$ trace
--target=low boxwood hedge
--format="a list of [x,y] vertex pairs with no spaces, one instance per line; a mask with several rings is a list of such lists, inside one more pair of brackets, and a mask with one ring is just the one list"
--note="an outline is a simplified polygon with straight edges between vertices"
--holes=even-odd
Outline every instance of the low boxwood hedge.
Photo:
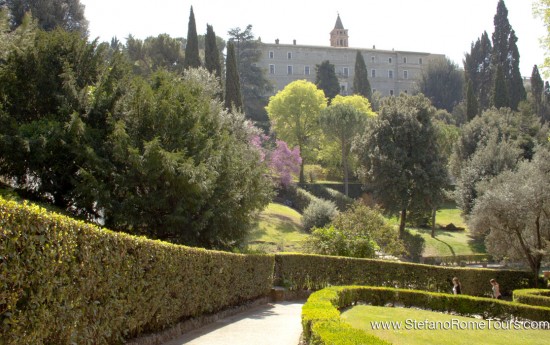
[[[339,287],[330,287],[313,293],[303,307],[302,312],[302,323],[305,341],[309,344],[329,344],[333,345],[350,344],[389,344],[382,340],[361,330],[356,330],[340,319],[340,309],[362,302],[369,303],[373,305],[382,306],[388,303],[400,303],[407,307],[413,306],[431,310],[453,312],[463,315],[477,314],[489,318],[497,318],[506,319],[512,317],[526,319],[534,321],[550,321],[550,308],[526,305],[514,302],[470,296],[437,293],[414,290],[380,287],[358,286],[341,286]],[[356,342],[348,342],[347,339],[361,339]]]
[[532,287],[531,274],[525,271],[511,271],[488,269],[481,269],[453,267],[438,267],[427,265],[367,259],[289,253],[287,254],[276,254],[275,274],[276,284],[283,285],[295,290],[301,290],[305,289],[318,290],[331,285],[359,285],[382,286],[422,290],[436,292],[452,292],[452,278],[456,276],[461,280],[463,294],[481,296],[491,296],[491,287],[489,280],[493,278],[499,282],[503,295],[511,295],[512,290]]
[[268,294],[272,285],[274,258],[270,255],[243,255],[185,247],[114,232],[49,212],[37,206],[0,199],[0,344],[36,344],[118,344],[141,333],[160,330],[187,318],[213,312]]
[[520,303],[538,306],[548,307],[550,308],[550,289],[521,289],[513,291],[513,300]]

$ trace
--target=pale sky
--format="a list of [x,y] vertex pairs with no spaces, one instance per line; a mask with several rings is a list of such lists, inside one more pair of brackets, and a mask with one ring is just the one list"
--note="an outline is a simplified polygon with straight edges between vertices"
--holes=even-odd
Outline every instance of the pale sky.
[[[253,34],[264,42],[273,42],[278,38],[281,43],[291,43],[295,38],[298,44],[329,46],[329,33],[333,28],[339,12],[345,28],[349,30],[349,47],[372,48],[374,44],[377,49],[424,52],[444,54],[461,67],[465,52],[469,52],[471,44],[486,30],[491,38],[494,29],[493,18],[496,12],[498,0],[394,0],[360,1],[342,0],[334,1],[316,0],[277,0],[268,2],[256,0],[201,0],[197,1],[181,0],[79,0],[86,6],[85,14],[90,23],[89,28],[91,38],[99,37],[103,41],[108,41],[115,36],[123,41],[130,34],[140,39],[165,33],[173,37],[186,37],[190,6],[193,6],[198,34],[206,34],[206,23],[213,25],[215,34],[227,40],[227,30],[238,27],[243,29],[250,23],[253,27]],[[540,48],[539,39],[546,33],[542,21],[532,15],[532,0],[504,0],[509,12],[508,18],[517,36],[520,55],[520,68],[522,76],[530,76],[534,64],[540,65],[544,59],[544,50]]]

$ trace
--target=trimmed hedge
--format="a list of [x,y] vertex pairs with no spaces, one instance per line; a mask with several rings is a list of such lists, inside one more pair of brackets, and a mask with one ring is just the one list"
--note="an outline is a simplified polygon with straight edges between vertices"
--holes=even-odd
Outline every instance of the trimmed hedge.
[[270,255],[243,255],[185,247],[114,232],[49,212],[37,206],[0,199],[0,344],[118,344],[139,334],[161,330],[184,319],[216,311],[268,294],[272,285],[274,257]]
[[[306,344],[329,344],[333,345],[350,344],[388,344],[387,342],[364,331],[354,329],[348,324],[341,320],[339,309],[348,307],[359,302],[371,303],[372,305],[383,306],[389,303],[401,303],[407,307],[413,306],[436,311],[452,311],[462,315],[478,314],[488,318],[496,317],[505,319],[513,316],[534,321],[550,321],[550,308],[533,306],[499,300],[461,295],[455,295],[402,289],[362,286],[342,286],[327,288],[316,292],[311,295],[302,310],[302,323]],[[348,339],[356,339],[356,342],[348,342]]]
[[472,254],[468,255],[443,256],[430,256],[421,258],[421,262],[425,264],[436,265],[454,265],[452,264],[458,265],[462,262],[470,263],[474,263],[493,262],[493,257],[489,254]]
[[463,294],[482,296],[491,296],[491,287],[489,280],[493,278],[498,281],[503,295],[510,295],[513,290],[532,287],[531,273],[524,271],[509,271],[486,269],[479,269],[452,267],[440,267],[427,265],[367,259],[315,255],[288,253],[275,254],[275,284],[286,286],[293,290],[302,290],[306,289],[317,290],[333,285],[360,285],[383,286],[421,290],[435,292],[451,292],[452,286],[452,278],[456,276],[461,280]]
[[513,300],[519,303],[527,304],[537,306],[550,307],[550,290],[546,289],[522,289],[513,291]]

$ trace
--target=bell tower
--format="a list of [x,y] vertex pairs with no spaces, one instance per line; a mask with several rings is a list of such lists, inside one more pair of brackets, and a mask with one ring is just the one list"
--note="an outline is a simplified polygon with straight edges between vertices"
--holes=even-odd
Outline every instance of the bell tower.
[[330,39],[331,47],[348,47],[348,38],[349,38],[347,29],[344,29],[342,22],[338,12],[338,14],[334,29],[330,32]]

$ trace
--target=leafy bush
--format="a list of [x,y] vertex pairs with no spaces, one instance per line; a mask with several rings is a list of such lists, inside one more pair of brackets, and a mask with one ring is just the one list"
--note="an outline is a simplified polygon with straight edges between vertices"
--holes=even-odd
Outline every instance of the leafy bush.
[[397,255],[403,254],[405,248],[402,242],[398,237],[397,231],[390,225],[386,221],[377,209],[370,208],[360,203],[357,203],[347,211],[339,214],[334,218],[329,227],[314,229],[306,245],[309,252],[326,255],[332,255],[363,258],[371,258],[375,256],[375,250],[382,249],[385,253]]
[[412,234],[410,231],[406,230],[403,233],[403,239],[409,259],[415,262],[419,262],[421,257],[422,257],[422,253],[425,247],[425,241],[420,234]]
[[277,198],[279,199],[279,202],[291,207],[297,210],[298,212],[303,213],[306,208],[308,207],[311,202],[317,199],[314,195],[305,190],[301,188],[297,187],[291,185],[285,188],[280,188],[278,192]]
[[333,201],[337,206],[340,211],[345,211],[353,204],[354,200],[343,193],[332,188],[327,187],[319,184],[308,184],[303,186],[304,190],[305,189],[317,197],[320,198]]
[[309,231],[313,228],[318,227],[322,227],[329,223],[336,215],[338,211],[335,204],[331,201],[326,200],[322,199],[314,199],[308,206],[304,211],[302,217],[302,221],[303,227],[305,231]]
[[325,180],[327,175],[327,170],[320,165],[313,165],[309,164],[304,166],[304,174],[307,180],[308,180],[312,183],[316,182],[318,180]]
[[274,258],[269,255],[243,255],[185,247],[114,232],[49,212],[36,206],[0,199],[0,343],[7,345],[30,344],[118,344],[141,333],[158,331],[183,319],[217,311],[268,294],[272,285]]
[[513,295],[513,300],[520,303],[538,306],[549,307],[550,309],[550,290],[546,289],[522,289],[518,290],[514,290]]

